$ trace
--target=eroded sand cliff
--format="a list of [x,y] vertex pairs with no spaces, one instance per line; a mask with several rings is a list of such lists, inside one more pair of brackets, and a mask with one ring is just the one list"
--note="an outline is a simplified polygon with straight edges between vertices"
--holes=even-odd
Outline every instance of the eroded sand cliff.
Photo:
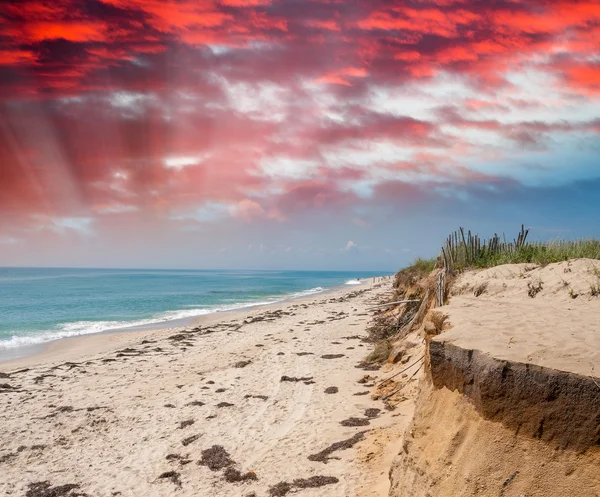
[[447,315],[450,329],[427,340],[426,372],[421,381],[414,418],[404,435],[402,447],[390,470],[391,496],[525,496],[530,497],[574,495],[589,497],[600,495],[600,382],[593,374],[600,369],[600,298],[595,293],[600,277],[598,261],[578,260],[543,267],[521,264],[465,273],[455,282],[449,305],[436,309]]

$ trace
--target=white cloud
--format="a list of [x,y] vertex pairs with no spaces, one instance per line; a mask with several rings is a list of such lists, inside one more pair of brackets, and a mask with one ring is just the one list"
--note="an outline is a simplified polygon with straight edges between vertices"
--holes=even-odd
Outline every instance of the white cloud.
[[231,206],[229,205],[207,201],[202,205],[190,210],[177,212],[170,217],[170,219],[179,221],[186,220],[193,220],[199,222],[213,222],[228,217]]
[[104,206],[99,206],[94,208],[95,211],[100,214],[117,214],[131,212],[135,212],[140,209],[136,206],[117,203],[117,204],[108,205]]
[[38,223],[34,230],[35,231],[51,231],[58,234],[65,234],[70,232],[74,232],[81,235],[89,236],[95,234],[92,226],[94,219],[89,217],[52,217],[40,215],[34,215],[32,216]]
[[342,249],[340,250],[343,251],[348,252],[357,250],[358,247],[356,243],[352,241],[348,241],[345,247]]
[[172,157],[168,157],[163,160],[165,167],[173,169],[180,170],[186,167],[198,165],[203,162],[206,158],[205,156],[174,156]]

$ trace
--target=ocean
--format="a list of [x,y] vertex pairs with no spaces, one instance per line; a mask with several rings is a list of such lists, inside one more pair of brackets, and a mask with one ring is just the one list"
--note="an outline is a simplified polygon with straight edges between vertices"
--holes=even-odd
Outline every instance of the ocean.
[[0,268],[0,353],[40,344],[57,339],[138,326],[169,327],[169,321],[275,302],[322,292],[329,288],[346,284],[360,285],[359,279],[382,275],[381,273],[355,271],[351,272],[229,270],[155,270],[28,268]]

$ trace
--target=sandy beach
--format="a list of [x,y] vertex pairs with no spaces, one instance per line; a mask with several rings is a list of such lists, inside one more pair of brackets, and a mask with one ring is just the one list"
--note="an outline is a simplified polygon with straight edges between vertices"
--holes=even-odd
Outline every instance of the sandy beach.
[[372,315],[366,309],[388,297],[392,281],[368,282],[333,292],[256,309],[205,317],[186,329],[102,334],[55,343],[42,354],[1,364],[0,417],[4,435],[0,444],[0,494],[32,497],[50,495],[59,488],[61,495],[118,496],[263,496],[300,492],[304,496],[371,496],[387,494],[389,459],[394,452],[382,449],[390,438],[397,444],[413,410],[411,401],[402,402],[394,411],[385,410],[382,403],[371,399],[370,390],[381,373],[357,368],[371,348],[362,339]]

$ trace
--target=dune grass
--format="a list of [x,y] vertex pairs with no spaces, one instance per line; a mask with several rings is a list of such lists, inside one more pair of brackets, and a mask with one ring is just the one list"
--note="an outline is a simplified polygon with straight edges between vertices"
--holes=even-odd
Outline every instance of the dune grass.
[[412,265],[406,269],[411,269],[416,272],[424,273],[425,274],[429,274],[435,267],[436,262],[436,258],[425,259],[419,257],[414,261]]
[[474,235],[469,231],[467,232],[462,228],[448,237],[441,253],[444,265],[452,271],[473,268],[483,268],[514,263],[530,263],[542,265],[578,258],[600,259],[600,239],[569,240],[556,240],[544,242],[527,242],[528,231],[522,225],[521,230],[513,241],[509,243],[504,235],[501,240],[497,234],[488,240],[480,239],[478,235]]
[[475,264],[476,267],[488,267],[512,263],[533,263],[543,265],[578,258],[600,259],[600,240],[589,239],[589,240],[566,241],[558,240],[549,242],[529,243],[522,247],[514,251],[502,252],[478,259]]

